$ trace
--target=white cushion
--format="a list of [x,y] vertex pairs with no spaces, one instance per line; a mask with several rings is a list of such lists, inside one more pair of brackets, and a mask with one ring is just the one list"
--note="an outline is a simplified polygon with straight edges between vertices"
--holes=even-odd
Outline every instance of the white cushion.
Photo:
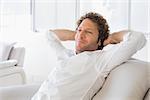
[[13,86],[1,87],[0,90],[0,100],[31,100],[32,96],[37,92],[40,86],[40,84],[27,84],[25,85],[19,85]]
[[3,61],[8,59],[9,54],[11,50],[11,49],[15,43],[3,42],[0,41],[0,61]]
[[143,62],[138,60],[130,60],[124,64],[120,65],[119,67],[114,69],[110,74],[106,80],[106,81],[103,87],[102,88],[94,98],[93,100],[142,100],[148,89],[148,68],[149,66],[147,62]]

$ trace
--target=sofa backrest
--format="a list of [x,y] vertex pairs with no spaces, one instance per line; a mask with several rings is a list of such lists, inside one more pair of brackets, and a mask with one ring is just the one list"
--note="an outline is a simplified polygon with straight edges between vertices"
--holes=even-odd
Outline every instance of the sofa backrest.
[[140,61],[141,60],[137,60],[133,59],[135,60],[130,60],[114,69],[115,70],[111,71],[104,84],[102,88],[96,95],[93,100],[143,100],[144,97],[149,87],[149,85],[148,80],[149,82],[148,75],[148,68],[150,67],[148,62]]

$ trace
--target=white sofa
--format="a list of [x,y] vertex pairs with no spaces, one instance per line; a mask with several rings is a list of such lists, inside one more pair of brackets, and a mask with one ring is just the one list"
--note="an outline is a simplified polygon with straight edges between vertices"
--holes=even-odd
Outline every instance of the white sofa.
[[[105,82],[102,88],[93,98],[93,100],[150,100],[150,89],[148,94],[148,90],[150,87],[149,79],[150,77],[150,63],[134,59],[132,59],[123,64],[118,67],[111,72],[110,73]],[[32,84],[30,85],[23,85],[11,87],[6,87],[0,88],[0,100],[30,100],[33,95],[34,95],[38,89],[40,85]]]
[[128,61],[112,71],[107,78],[105,83],[102,88],[96,95],[93,100],[143,100],[150,100],[150,94],[148,99],[148,94],[146,94],[148,91],[150,87],[150,67],[150,63],[145,62],[138,60],[132,59]]
[[[16,85],[25,84],[26,79],[25,77],[25,73],[23,69],[23,65],[25,52],[25,48],[24,47],[20,47],[15,45],[12,45],[8,54],[8,58],[2,61],[0,61],[0,87],[12,85]],[[6,49],[5,50],[6,52]]]

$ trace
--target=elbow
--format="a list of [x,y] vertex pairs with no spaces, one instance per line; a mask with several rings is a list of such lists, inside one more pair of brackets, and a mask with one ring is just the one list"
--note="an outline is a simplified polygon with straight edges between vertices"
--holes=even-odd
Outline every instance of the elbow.
[[138,49],[141,49],[146,45],[147,41],[145,35],[142,33],[141,32],[139,39],[138,43],[139,41],[138,45],[139,43]]
[[137,50],[138,50],[142,49],[145,45],[147,41],[145,36],[144,33],[140,32],[138,32],[132,31],[134,32],[130,32],[134,34],[133,36],[135,36],[132,38],[137,39],[134,41],[137,41]]

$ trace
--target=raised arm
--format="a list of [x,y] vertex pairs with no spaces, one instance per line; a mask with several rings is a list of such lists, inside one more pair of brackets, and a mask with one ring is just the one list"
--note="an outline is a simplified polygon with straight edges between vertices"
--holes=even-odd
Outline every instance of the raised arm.
[[116,32],[115,32],[109,35],[108,39],[104,41],[104,44],[105,46],[109,44],[116,44],[121,42],[122,40],[123,42],[123,38],[125,34],[129,32],[129,30],[124,30]]
[[[106,49],[104,48],[106,51],[106,52],[102,54],[104,54],[102,59],[103,59],[101,63],[99,64],[104,64],[104,63],[107,65],[100,65],[104,67],[103,68],[99,68],[99,70],[104,69],[106,73],[108,72],[117,66],[123,63],[124,62],[125,62],[134,54],[143,47],[144,47],[144,46],[146,42],[145,36],[142,33],[133,31],[119,31],[121,32],[116,32],[112,34],[109,38],[111,39],[106,41],[109,41],[109,44],[115,44],[113,45],[108,45],[108,47],[111,46],[110,48]],[[107,46],[105,47],[107,48]]]
[[51,48],[56,52],[57,58],[58,60],[62,60],[69,56],[67,52],[69,50],[63,46],[60,40],[64,41],[69,40],[73,40],[74,38],[75,32],[74,32],[70,30],[58,29],[56,30],[48,30],[46,33],[46,38]]
[[51,30],[49,31],[53,31],[61,41],[71,40],[75,40],[74,36],[75,38],[75,31],[64,29],[53,29],[55,30]]

